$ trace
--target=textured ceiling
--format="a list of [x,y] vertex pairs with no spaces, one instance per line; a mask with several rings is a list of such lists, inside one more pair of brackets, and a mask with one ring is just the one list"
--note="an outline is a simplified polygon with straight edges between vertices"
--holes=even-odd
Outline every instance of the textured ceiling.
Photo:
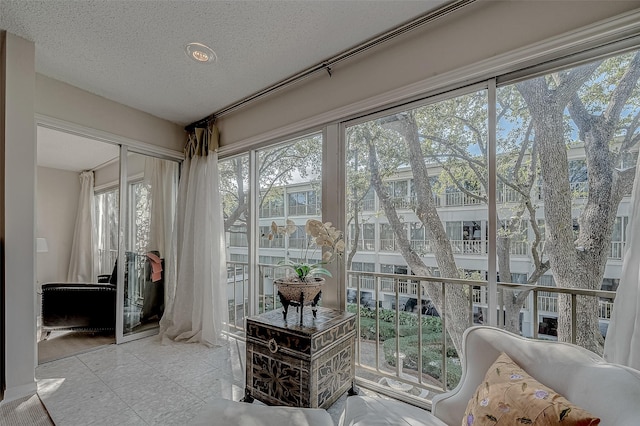
[[[443,0],[353,0],[244,1],[110,0],[54,0],[42,1],[20,0],[0,0],[0,28],[36,43],[36,72],[115,101],[182,125],[198,120],[245,97],[447,2]],[[207,65],[198,64],[188,59],[184,51],[185,43],[196,41],[210,46],[217,54],[217,62]]]

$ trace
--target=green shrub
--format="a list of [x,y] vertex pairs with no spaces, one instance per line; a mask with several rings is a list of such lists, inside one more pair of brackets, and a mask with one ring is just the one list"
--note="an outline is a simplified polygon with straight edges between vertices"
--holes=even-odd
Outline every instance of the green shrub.
[[[421,316],[423,328],[423,332],[427,329],[439,332],[442,330],[441,319],[437,317],[423,315]],[[418,323],[418,318],[417,314],[411,312],[399,311],[399,324],[410,326],[412,325],[417,327]],[[396,311],[382,308],[377,308],[380,321],[388,322],[394,324],[395,324]],[[360,311],[360,318],[371,318],[375,319],[376,315],[376,309],[362,308]],[[347,311],[353,313],[357,313],[357,304],[347,304]]]
[[[396,310],[377,308],[379,320],[379,329],[376,329],[376,309],[362,308],[360,312],[360,338],[367,340],[376,340],[376,334],[383,343],[383,349],[386,362],[391,366],[395,366],[396,336],[395,328],[396,324]],[[442,381],[442,358],[441,354],[442,346],[442,322],[440,317],[426,316],[421,316],[422,328],[422,367],[423,373]],[[418,362],[418,314],[400,311],[398,318],[399,326],[398,328],[400,351],[406,355],[404,362],[404,368],[417,370]],[[452,388],[460,381],[461,367],[455,360],[458,356],[450,340],[447,343],[447,387]],[[357,313],[357,304],[348,304],[347,312]]]
[[[367,340],[376,340],[376,320],[373,318],[360,318],[360,338]],[[378,331],[380,341],[384,341],[390,338],[396,338],[395,328],[395,324],[383,321],[380,321],[380,328]],[[404,331],[402,325],[400,328],[400,334],[405,336]]]
[[[435,335],[431,334],[423,335],[422,356],[422,372],[436,379],[442,381],[442,348],[439,340],[435,340]],[[399,342],[400,352],[405,354],[403,368],[417,370],[418,366],[418,339],[416,335],[400,337]],[[447,350],[447,386],[453,389],[460,379],[461,373],[461,366],[456,361],[458,357],[450,356],[456,352]],[[383,349],[386,362],[392,366],[396,366],[396,339],[392,338],[385,341],[383,345]]]

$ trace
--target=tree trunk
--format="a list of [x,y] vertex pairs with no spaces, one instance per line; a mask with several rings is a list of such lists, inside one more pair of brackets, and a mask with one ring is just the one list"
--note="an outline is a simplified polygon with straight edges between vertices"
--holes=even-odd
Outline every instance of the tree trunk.
[[234,210],[224,221],[224,228],[227,233],[230,230],[231,226],[247,212],[248,206],[244,190],[244,181],[243,174],[242,159],[237,159],[232,160],[234,163],[236,179],[238,204]]
[[[414,152],[410,155],[418,206],[416,213],[421,221],[431,233],[436,260],[442,276],[450,278],[459,278],[458,272],[448,238],[435,208],[423,157],[420,152],[418,159],[414,159]],[[446,329],[457,351],[461,354],[462,333],[470,325],[469,306],[470,289],[466,289],[459,285],[446,285],[447,299],[443,300],[440,284],[428,283],[424,286],[427,293],[437,308],[439,313],[446,319]],[[377,194],[386,216],[390,224],[402,255],[413,272],[417,275],[430,276],[430,270],[424,263],[418,254],[413,250],[405,232],[403,225],[396,211],[390,196],[385,189],[379,171],[376,149],[370,135],[368,141],[369,151],[369,162],[371,177],[371,183]],[[405,136],[417,139],[417,129],[413,128],[413,134],[410,130]],[[405,138],[411,150],[413,144],[409,139]]]
[[[533,120],[536,138],[538,144],[543,185],[547,239],[546,247],[557,287],[572,288],[600,289],[610,248],[612,230],[618,207],[628,183],[623,181],[628,178],[615,171],[609,144],[617,127],[622,106],[630,94],[633,87],[640,75],[640,58],[638,54],[616,90],[603,116],[590,115],[577,96],[577,90],[597,67],[597,63],[587,65],[568,72],[555,75],[555,88],[551,91],[542,77],[516,84],[526,101]],[[571,209],[572,196],[569,182],[567,153],[564,136],[563,110],[567,105],[584,141],[588,176],[589,191],[586,204],[578,219],[579,231],[576,239],[573,232]],[[599,354],[602,353],[603,339],[599,331],[598,302],[596,298],[577,297],[576,343]],[[571,342],[571,296],[560,296],[558,306],[558,340]]]
[[[504,329],[517,334],[521,334],[520,325],[520,311],[524,302],[520,300],[527,296],[519,293],[529,293],[510,289],[502,289],[502,299],[504,311]],[[497,253],[498,269],[501,282],[512,282],[510,263],[511,235],[498,236],[497,241]]]

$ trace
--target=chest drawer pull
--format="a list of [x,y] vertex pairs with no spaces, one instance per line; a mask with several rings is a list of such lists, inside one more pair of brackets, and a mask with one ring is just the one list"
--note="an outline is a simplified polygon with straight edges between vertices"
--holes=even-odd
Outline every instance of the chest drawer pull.
[[271,353],[275,353],[277,352],[279,348],[277,343],[274,338],[271,338],[268,342],[268,348]]

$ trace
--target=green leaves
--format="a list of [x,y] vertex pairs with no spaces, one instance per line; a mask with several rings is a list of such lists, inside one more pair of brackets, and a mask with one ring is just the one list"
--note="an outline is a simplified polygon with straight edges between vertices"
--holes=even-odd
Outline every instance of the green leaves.
[[282,267],[287,268],[294,272],[301,281],[305,281],[307,277],[315,276],[320,275],[332,276],[331,272],[322,266],[322,264],[314,264],[294,262],[290,260],[279,261],[277,265]]
[[[295,273],[300,281],[304,282],[309,277],[320,275],[332,276],[331,272],[323,266],[332,262],[343,254],[345,247],[343,233],[332,226],[330,222],[324,223],[314,219],[309,219],[306,223],[304,228],[307,235],[306,245],[303,249],[303,258],[295,262],[289,259],[280,261],[278,265],[289,269]],[[271,225],[271,230],[269,234],[269,240],[274,235],[282,235],[288,237],[295,234],[299,227],[291,220],[287,220],[285,226],[279,226],[273,221]],[[317,263],[310,262],[307,256],[311,247],[313,250],[312,256],[315,251],[324,249],[322,260]]]

